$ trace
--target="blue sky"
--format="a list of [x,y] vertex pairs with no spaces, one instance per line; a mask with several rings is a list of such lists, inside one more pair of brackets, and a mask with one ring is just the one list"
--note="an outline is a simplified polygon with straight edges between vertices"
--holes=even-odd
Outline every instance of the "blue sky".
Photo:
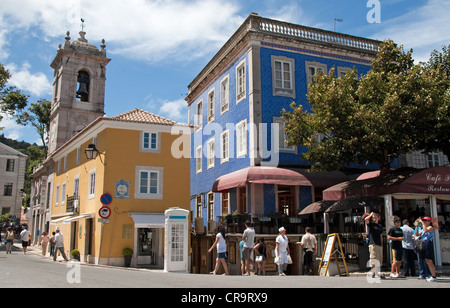
[[[99,48],[102,39],[106,40],[107,57],[113,59],[107,67],[105,110],[107,116],[113,116],[137,108],[141,108],[181,122],[187,122],[187,106],[184,98],[187,93],[187,86],[242,23],[251,12],[256,12],[261,16],[333,31],[335,17],[344,21],[336,23],[336,32],[382,40],[389,38],[409,49],[414,49],[413,57],[418,61],[426,61],[432,51],[450,43],[450,0],[256,0],[164,0],[0,0],[0,63],[6,66],[12,75],[10,83],[30,95],[30,103],[42,98],[51,100],[53,72],[49,65],[55,56],[58,45],[63,43],[66,31],[70,31],[72,40],[76,40],[81,29],[80,17],[85,19],[86,38]],[[2,132],[9,138],[39,143],[39,139],[32,128],[18,126],[11,119],[4,119],[0,124],[6,128]],[[369,23],[366,16],[379,4],[380,23]]]

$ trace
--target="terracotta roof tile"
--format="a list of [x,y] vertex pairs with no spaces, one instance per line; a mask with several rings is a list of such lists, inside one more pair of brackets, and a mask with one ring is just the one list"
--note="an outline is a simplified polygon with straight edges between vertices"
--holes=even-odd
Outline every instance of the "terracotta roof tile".
[[135,109],[109,118],[109,119],[114,120],[129,122],[142,123],[154,124],[165,125],[174,125],[178,124],[177,122],[158,115],[152,113],[138,108]]

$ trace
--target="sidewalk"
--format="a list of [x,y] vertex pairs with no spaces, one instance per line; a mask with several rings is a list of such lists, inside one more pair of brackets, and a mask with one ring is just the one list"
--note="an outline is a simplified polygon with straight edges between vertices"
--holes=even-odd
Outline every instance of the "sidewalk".
[[[41,246],[36,245],[32,245],[27,247],[27,254],[36,255],[49,260],[53,261],[53,257],[47,252],[45,258],[42,254]],[[450,265],[444,265],[441,267],[437,267],[436,270],[437,277],[450,277]],[[17,239],[14,243],[13,252],[18,253],[22,253],[23,255],[23,250],[21,244]],[[125,267],[120,267],[118,268],[130,270],[148,271],[152,271],[152,269],[145,268]],[[351,277],[355,277],[366,276],[368,272],[350,272],[349,275]],[[116,268],[116,266],[108,265],[101,265],[86,263],[81,261],[80,263],[86,265],[103,267]],[[382,273],[388,278],[390,274],[390,271],[383,271]],[[60,254],[57,258],[57,261],[64,262],[63,258]],[[2,245],[0,251],[4,251],[6,246]],[[68,260],[72,259],[71,254],[67,255]]]

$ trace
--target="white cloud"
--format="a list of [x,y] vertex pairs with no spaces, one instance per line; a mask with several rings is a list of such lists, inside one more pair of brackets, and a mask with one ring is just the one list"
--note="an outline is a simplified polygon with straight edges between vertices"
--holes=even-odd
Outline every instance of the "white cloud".
[[381,39],[385,39],[389,38],[402,45],[408,50],[413,47],[414,52],[413,56],[416,61],[427,61],[432,50],[436,49],[441,50],[441,46],[445,44],[448,45],[450,41],[450,20],[448,17],[450,10],[450,0],[428,0],[423,6],[417,9],[409,11],[399,17],[384,21],[384,19],[381,24],[383,30],[373,36]]
[[14,64],[9,64],[5,65],[12,77],[8,80],[8,84],[12,85],[25,92],[29,92],[33,95],[37,96],[41,96],[51,94],[52,88],[52,83],[48,80],[46,75],[41,72],[33,74],[30,72],[31,66],[27,61],[20,68]]
[[159,110],[160,114],[169,118],[176,121],[186,122],[187,120],[187,104],[185,100],[183,99],[178,99],[180,100],[162,102],[163,103]]
[[39,145],[43,145],[41,141],[35,130],[30,126],[24,126],[17,124],[15,120],[10,116],[2,113],[3,118],[0,123],[0,127],[5,128],[2,130],[0,130],[0,134],[4,134],[8,138],[15,140],[22,140],[27,139],[28,143],[31,140]]
[[124,55],[128,57],[151,61],[159,61],[170,57],[170,61],[189,59],[193,54],[201,56],[215,49],[226,41],[244,19],[236,15],[239,9],[238,5],[231,3],[225,3],[220,0],[166,0],[131,0],[127,1],[119,0],[70,0],[66,1],[43,0],[39,1],[31,0],[2,0],[2,10],[0,14],[0,25],[9,31],[20,30],[27,30],[33,27],[39,29],[40,33],[33,33],[34,36],[41,36],[45,39],[60,38],[65,34],[66,30],[70,30],[72,39],[76,39],[80,30],[81,17],[85,19],[86,39],[99,42],[102,38],[106,39],[108,52]]

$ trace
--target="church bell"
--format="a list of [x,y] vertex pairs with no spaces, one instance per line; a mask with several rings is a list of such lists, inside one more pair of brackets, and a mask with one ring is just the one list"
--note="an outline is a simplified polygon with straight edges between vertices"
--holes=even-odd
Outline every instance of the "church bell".
[[80,72],[78,77],[79,87],[76,93],[77,94],[77,98],[80,98],[82,102],[83,101],[88,101],[89,89],[88,91],[89,80],[89,76],[88,74],[84,72]]

